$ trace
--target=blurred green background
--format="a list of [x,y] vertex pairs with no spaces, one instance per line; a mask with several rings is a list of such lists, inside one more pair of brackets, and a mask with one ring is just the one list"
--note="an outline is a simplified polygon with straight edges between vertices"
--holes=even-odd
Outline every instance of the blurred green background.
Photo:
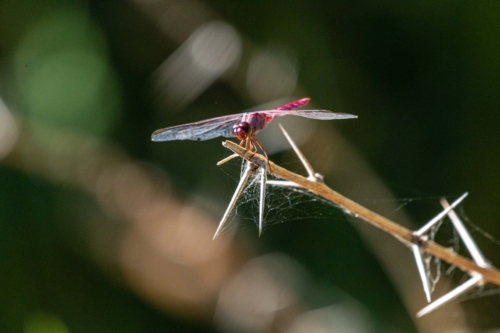
[[[371,209],[410,227],[420,226],[440,211],[439,197],[454,199],[466,190],[471,194],[459,211],[462,216],[500,240],[500,176],[500,1],[441,1],[400,2],[394,1],[176,1],[170,0],[86,1],[2,0],[0,6],[0,332],[497,332],[500,328],[498,292],[491,287],[469,299],[449,305],[419,320],[414,313],[426,305],[410,252],[389,236],[350,218],[329,205],[287,190],[271,190],[267,231],[259,239],[254,223],[255,205],[242,205],[227,231],[215,241],[211,239],[239,178],[239,162],[234,161],[220,168],[214,164],[228,154],[217,139],[204,142],[152,143],[149,135],[159,128],[240,112],[259,106],[272,108],[301,97],[311,96],[313,107],[357,114],[358,120],[326,122],[291,119],[282,121],[328,184]],[[304,172],[274,126],[261,134],[272,160],[296,172]],[[473,235],[491,264],[500,266],[499,243],[475,231]],[[459,271],[447,275],[443,264],[443,276],[435,291],[434,299],[465,278]],[[453,246],[453,234],[448,226],[438,240],[445,246]]]

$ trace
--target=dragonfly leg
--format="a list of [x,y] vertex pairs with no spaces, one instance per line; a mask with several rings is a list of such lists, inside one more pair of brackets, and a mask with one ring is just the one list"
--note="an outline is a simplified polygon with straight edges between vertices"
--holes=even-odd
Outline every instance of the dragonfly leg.
[[250,141],[251,151],[256,152],[257,152],[257,147],[253,141],[253,140]]
[[[269,158],[267,153],[264,148],[262,144],[257,138],[257,137],[254,136],[252,140],[254,143],[258,145],[264,154],[265,155],[267,164],[269,165]],[[255,144],[254,147],[256,148]]]
[[257,151],[256,147],[253,142],[253,139],[251,138],[247,138],[246,140],[246,144],[245,149],[246,149],[250,151],[255,152]]

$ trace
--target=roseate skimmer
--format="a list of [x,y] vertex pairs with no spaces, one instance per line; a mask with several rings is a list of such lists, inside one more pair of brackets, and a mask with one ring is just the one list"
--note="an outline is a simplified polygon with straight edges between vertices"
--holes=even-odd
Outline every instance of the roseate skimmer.
[[268,123],[276,117],[290,115],[322,120],[344,119],[357,118],[357,116],[345,113],[336,113],[326,110],[294,110],[305,105],[309,102],[310,98],[303,98],[271,110],[248,112],[218,117],[192,123],[160,129],[156,131],[152,134],[152,141],[194,140],[206,140],[221,136],[224,137],[235,137],[240,140],[241,147],[245,142],[245,149],[257,150],[257,144],[267,157],[267,154],[259,140],[257,139],[256,134],[265,128]]

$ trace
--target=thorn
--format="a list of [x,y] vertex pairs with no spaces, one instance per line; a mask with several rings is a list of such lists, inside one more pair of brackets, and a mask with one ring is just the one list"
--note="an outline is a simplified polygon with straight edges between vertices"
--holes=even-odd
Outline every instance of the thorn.
[[263,223],[265,204],[266,187],[267,175],[267,162],[262,160],[261,161],[261,177],[260,181],[261,185],[260,192],[259,216],[259,237],[261,236],[263,227]]
[[415,259],[420,278],[421,278],[422,283],[425,295],[428,302],[429,304],[431,301],[431,295],[429,283],[427,276],[427,273],[424,264],[422,255],[420,249],[418,245],[412,244],[412,249]]
[[234,158],[240,156],[237,154],[233,154],[229,156],[218,162],[217,161],[217,166],[219,166],[229,161]]
[[286,131],[280,123],[279,126],[285,136],[293,149],[301,161],[304,167],[308,173],[308,178],[312,180],[316,180],[316,174],[314,170],[309,162],[294,142]]
[[425,307],[416,314],[417,318],[421,317],[429,313],[464,294],[483,282],[483,275],[475,274],[472,278],[462,284],[450,292]]
[[230,214],[233,209],[247,182],[250,176],[252,169],[252,165],[250,162],[246,162],[244,170],[237,187],[229,204],[221,220],[213,238],[214,239],[219,235]]
[[[450,210],[448,213],[448,216],[468,250],[471,256],[478,266],[483,267],[489,267],[489,264],[483,255],[475,242],[454,210]],[[442,198],[440,202],[443,208],[448,208],[449,204],[446,199]]]
[[293,182],[289,181],[271,180],[268,180],[267,183],[267,185],[272,185],[286,187],[301,187],[301,186]]
[[440,221],[454,208],[462,201],[469,194],[466,192],[454,202],[453,202],[451,206],[450,206],[445,209],[425,225],[414,233],[418,236],[420,237],[428,231],[436,224]]
[[421,244],[422,246],[422,241],[421,237],[440,221],[448,214],[453,211],[451,210],[462,202],[464,198],[469,194],[467,192],[460,197],[450,206],[444,207],[443,205],[444,210],[435,217],[421,228],[413,233],[412,236],[413,240],[412,249],[416,263],[422,283],[425,295],[428,302],[432,301],[431,300],[430,289],[426,271],[420,249]]

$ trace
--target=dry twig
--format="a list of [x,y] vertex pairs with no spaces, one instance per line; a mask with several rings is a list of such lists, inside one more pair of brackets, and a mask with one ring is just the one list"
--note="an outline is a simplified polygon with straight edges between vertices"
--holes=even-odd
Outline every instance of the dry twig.
[[[414,232],[372,211],[349,199],[328,187],[326,184],[308,179],[281,167],[269,161],[268,172],[281,179],[293,182],[335,204],[345,211],[387,232],[399,240],[408,247],[414,245],[418,245],[421,251],[425,252],[461,269],[469,274],[474,273],[478,273],[483,276],[483,281],[500,285],[500,271],[492,267],[481,267],[471,260],[458,254],[451,249],[442,246],[424,237],[416,237]],[[260,165],[260,161],[266,160],[263,156],[247,150],[230,141],[224,141],[223,146],[231,150],[243,158],[250,162]]]

